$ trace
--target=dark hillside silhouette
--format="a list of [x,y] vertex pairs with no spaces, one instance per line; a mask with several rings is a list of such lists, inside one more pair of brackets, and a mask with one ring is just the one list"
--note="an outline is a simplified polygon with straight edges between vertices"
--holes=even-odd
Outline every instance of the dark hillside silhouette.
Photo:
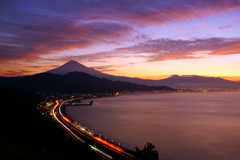
[[58,92],[70,92],[87,93],[108,92],[131,91],[129,92],[136,91],[152,91],[156,90],[161,91],[165,90],[168,91],[173,91],[175,90],[171,88],[166,86],[151,86],[141,85],[133,83],[118,81],[112,81],[107,79],[94,77],[86,73],[78,72],[70,72],[70,73],[63,75],[62,75],[47,73],[35,74],[37,75],[23,77],[10,82],[4,84],[4,86],[21,89],[35,91]]
[[[50,160],[56,160],[69,159],[67,160],[84,159],[88,160],[97,159],[101,159],[101,157],[97,155],[82,143],[75,141],[70,140],[66,141],[65,139],[66,135],[65,131],[59,128],[58,124],[45,117],[38,112],[37,108],[34,104],[40,103],[39,102],[44,99],[39,95],[32,92],[21,90],[12,89],[8,89],[0,87],[1,106],[0,127],[0,155],[1,159],[8,160],[16,160],[20,159],[35,160],[39,159]],[[23,94],[21,97],[19,93]]]

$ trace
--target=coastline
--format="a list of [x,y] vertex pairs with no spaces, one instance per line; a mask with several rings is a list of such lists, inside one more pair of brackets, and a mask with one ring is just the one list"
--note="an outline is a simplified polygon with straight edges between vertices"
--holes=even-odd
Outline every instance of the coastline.
[[[60,114],[64,120],[65,121],[70,124],[71,128],[75,128],[76,131],[77,129],[79,133],[80,131],[82,135],[85,135],[85,138],[88,138],[84,140],[88,141],[89,146],[94,150],[109,158],[112,159],[112,157],[108,154],[107,154],[100,150],[95,147],[96,143],[97,143],[102,146],[98,146],[99,148],[106,147],[111,150],[119,154],[124,155],[125,158],[130,159],[137,159],[136,156],[136,152],[128,149],[127,148],[120,145],[120,143],[118,143],[118,144],[105,138],[101,137],[101,134],[94,133],[93,130],[90,130],[83,126],[77,122],[73,120],[67,115],[65,111],[62,114],[62,108],[61,108],[65,102],[59,106],[59,110]],[[89,142],[94,140],[95,142],[95,144],[94,145]],[[121,155],[117,155],[113,154],[113,155],[117,157]],[[71,101],[70,99],[69,101]]]
[[[210,136],[213,129],[215,135],[221,134],[225,135],[225,133],[221,133],[227,128],[231,129],[230,125],[224,125],[228,122],[233,125],[240,125],[234,122],[238,122],[237,117],[238,110],[234,111],[231,109],[239,109],[238,105],[232,103],[240,101],[238,99],[239,91],[234,92],[182,92],[185,94],[177,94],[178,92],[171,94],[141,94],[123,95],[111,98],[101,98],[95,100],[93,106],[87,106],[81,107],[69,106],[72,111],[75,115],[69,112],[66,113],[75,120],[92,129],[97,133],[101,133],[109,139],[114,139],[114,141],[119,142],[128,148],[132,149],[136,146],[143,146],[148,141],[152,142],[156,147],[160,154],[168,153],[172,150],[177,151],[189,147],[184,145],[180,148],[166,145],[171,142],[175,146],[188,143],[195,143],[199,146],[195,148],[199,153],[208,155],[213,154],[208,151],[200,152],[200,146],[205,147],[205,139],[211,142],[211,139],[198,137],[199,135],[191,136],[184,143],[184,137],[181,134],[186,135],[195,132]],[[171,154],[162,157],[175,160]],[[146,99],[146,95],[149,100],[146,106],[142,104]],[[202,127],[206,127],[206,133],[202,133]],[[183,126],[189,126],[186,130],[182,130]],[[227,143],[228,139],[224,138],[222,142]],[[186,150],[179,155],[185,156]],[[230,108],[221,105],[228,105],[231,104]],[[240,137],[233,133],[232,137]],[[219,127],[224,127],[224,130],[219,130]],[[179,136],[177,130],[182,132]],[[171,138],[167,138],[172,135],[175,136]],[[194,140],[194,136],[199,138],[195,139]],[[231,99],[235,97],[235,101]],[[81,114],[77,114],[78,110]],[[232,116],[228,115],[232,112]],[[210,117],[212,121],[208,121]],[[204,126],[200,125],[202,124],[207,124]],[[238,153],[234,153],[234,155],[238,155]],[[189,132],[184,132],[189,130]]]

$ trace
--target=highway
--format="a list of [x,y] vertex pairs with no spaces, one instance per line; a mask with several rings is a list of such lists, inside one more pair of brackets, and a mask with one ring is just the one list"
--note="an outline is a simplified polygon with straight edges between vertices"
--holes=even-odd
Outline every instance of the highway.
[[59,101],[54,102],[57,103],[53,106],[52,111],[53,117],[56,122],[72,137],[76,140],[78,140],[90,146],[92,150],[96,152],[101,156],[106,159],[116,159],[113,157],[122,157],[122,159],[131,160],[135,160],[137,159],[134,154],[134,152],[127,149],[123,147],[105,139],[94,133],[88,130],[84,127],[78,124],[65,115],[61,112],[61,108],[63,104],[71,100],[67,100],[60,103]]

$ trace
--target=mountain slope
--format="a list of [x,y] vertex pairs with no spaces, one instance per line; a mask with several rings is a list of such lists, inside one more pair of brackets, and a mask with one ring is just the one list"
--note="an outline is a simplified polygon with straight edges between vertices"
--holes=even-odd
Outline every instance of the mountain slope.
[[160,84],[174,87],[194,87],[192,88],[201,87],[240,87],[240,83],[227,80],[217,77],[207,77],[194,75],[190,76],[184,76],[174,75],[170,77],[165,79],[159,80],[159,82]]
[[92,68],[89,68],[75,61],[70,61],[55,69],[49,71],[47,71],[51,73],[63,75],[68,73],[71,72],[77,71],[78,72],[84,72],[96,77],[100,78],[104,78],[115,81],[121,81],[140,84],[145,85],[152,86],[156,86],[165,85],[178,88],[179,87],[189,87],[193,88],[202,87],[240,87],[240,83],[222,79],[222,78],[209,77],[197,76],[182,76],[174,75],[168,78],[160,80],[148,80],[137,78],[133,78],[121,76],[116,76],[103,73],[100,72]]
[[133,78],[121,76],[116,76],[103,73],[96,70],[92,68],[89,68],[77,62],[72,60],[57,68],[48,71],[45,73],[50,73],[63,75],[69,73],[69,72],[73,72],[77,71],[78,72],[82,72],[87,73],[93,76],[100,78],[104,78],[115,81],[122,81],[127,82],[140,84],[152,86],[155,85],[159,85],[158,81],[150,80],[146,80],[138,78]]
[[65,159],[69,160],[84,159],[88,160],[97,159],[103,159],[92,151],[82,143],[70,140],[69,141],[65,141],[66,133],[64,130],[60,129],[58,125],[38,112],[38,111],[35,105],[40,102],[45,100],[44,98],[37,94],[28,91],[5,88],[0,87],[1,107],[2,114],[0,118],[1,122],[0,129],[0,153],[1,159],[6,160],[38,160],[42,159],[47,160],[60,160]]
[[[89,68],[75,61],[70,61],[59,67],[46,72],[44,73],[51,73],[55,74],[64,75],[71,72],[83,72],[96,77],[108,79],[114,81],[120,81],[134,83],[151,86],[159,86],[164,85],[176,88],[186,87],[187,88],[197,88],[201,87],[208,88],[240,88],[240,82],[236,82],[227,80],[220,78],[211,77],[195,76],[197,75],[191,76],[182,76],[174,75],[168,78],[159,80],[148,80],[137,78],[133,78],[121,76],[116,76],[103,73],[100,72],[92,68]],[[4,84],[12,82],[19,79],[22,79],[22,77],[0,77],[0,85],[4,85]],[[45,85],[51,88],[52,86],[52,80]],[[54,83],[58,83],[57,79]]]
[[49,71],[46,72],[50,73],[63,75],[66,74],[70,72],[82,72],[87,73],[94,76],[101,78],[102,78],[108,74],[106,74],[102,73],[92,68],[89,68],[75,61],[70,61],[57,68],[53,69]]
[[5,86],[9,87],[35,91],[60,92],[69,92],[88,93],[109,92],[130,91],[145,91],[160,90],[164,90],[173,91],[173,89],[169,87],[163,86],[149,86],[136,84],[127,82],[117,81],[112,81],[107,79],[94,77],[86,73],[80,72],[70,72],[70,73],[63,75],[48,73],[43,73],[31,76],[29,76],[23,77],[12,82],[6,83],[5,82]]

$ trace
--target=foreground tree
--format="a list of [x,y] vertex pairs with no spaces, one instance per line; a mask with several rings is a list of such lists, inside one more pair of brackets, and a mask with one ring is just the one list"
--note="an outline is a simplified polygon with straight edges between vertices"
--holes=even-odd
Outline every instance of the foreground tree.
[[158,153],[155,149],[154,151],[155,146],[153,144],[148,142],[144,147],[143,150],[141,150],[137,147],[135,147],[136,149],[137,155],[140,160],[158,160]]

